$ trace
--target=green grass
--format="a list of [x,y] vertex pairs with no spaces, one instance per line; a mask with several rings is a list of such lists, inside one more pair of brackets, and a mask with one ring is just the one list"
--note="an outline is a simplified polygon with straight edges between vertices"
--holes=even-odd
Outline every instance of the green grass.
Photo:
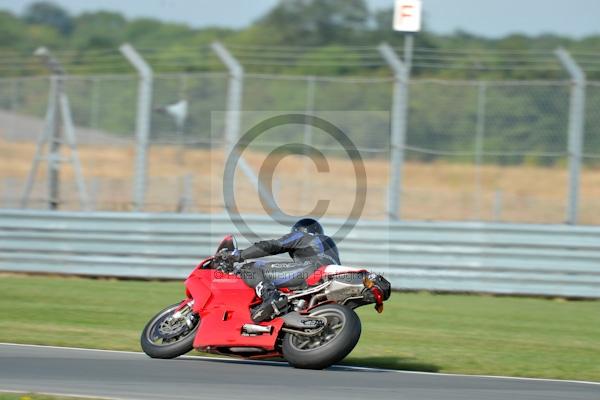
[[[363,322],[363,332],[360,343],[344,363],[418,371],[521,376],[587,380],[600,381],[600,301],[575,301],[466,295],[437,295],[426,293],[393,293],[383,314],[377,314],[370,305],[357,310]],[[160,309],[181,299],[183,295],[183,282],[151,282],[20,276],[0,276],[0,341],[9,342],[129,350],[139,350],[139,333],[149,318]]]

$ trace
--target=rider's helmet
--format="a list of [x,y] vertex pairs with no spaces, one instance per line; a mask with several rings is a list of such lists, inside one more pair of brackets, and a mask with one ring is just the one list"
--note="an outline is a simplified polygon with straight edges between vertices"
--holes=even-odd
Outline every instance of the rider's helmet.
[[317,220],[310,218],[302,218],[295,223],[291,228],[291,232],[302,232],[315,235],[315,234],[323,235],[324,233],[323,227],[321,225]]

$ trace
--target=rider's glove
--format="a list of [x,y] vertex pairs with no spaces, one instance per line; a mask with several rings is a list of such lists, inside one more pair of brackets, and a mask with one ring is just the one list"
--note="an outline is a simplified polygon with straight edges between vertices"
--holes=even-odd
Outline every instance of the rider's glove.
[[223,269],[227,272],[231,272],[235,271],[234,264],[243,261],[243,259],[241,256],[241,252],[237,249],[232,251],[227,249],[222,249],[216,256],[217,260],[223,264]]
[[228,260],[233,263],[237,263],[243,261],[243,259],[241,255],[241,251],[237,249],[234,250],[229,252],[228,256]]

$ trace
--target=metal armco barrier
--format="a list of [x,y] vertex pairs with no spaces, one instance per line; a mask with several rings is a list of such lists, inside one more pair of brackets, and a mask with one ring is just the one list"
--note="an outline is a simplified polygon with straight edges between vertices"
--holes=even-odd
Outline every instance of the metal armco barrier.
[[[395,289],[409,289],[523,294],[600,298],[600,227],[550,225],[426,222],[363,222],[359,223],[339,245],[342,263],[351,266],[363,266],[386,275]],[[213,253],[221,238],[229,233],[235,233],[242,247],[249,243],[227,215],[57,212],[24,210],[0,210],[0,270],[9,271],[153,278],[184,278],[201,259]],[[245,215],[244,220],[259,236],[270,238],[285,233],[288,228],[266,217]],[[327,232],[335,232],[344,221],[324,219],[323,223]]]

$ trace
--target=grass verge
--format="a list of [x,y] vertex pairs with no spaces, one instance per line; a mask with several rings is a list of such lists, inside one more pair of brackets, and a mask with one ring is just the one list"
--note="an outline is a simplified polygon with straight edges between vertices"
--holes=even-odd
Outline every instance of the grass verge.
[[[369,306],[357,310],[363,322],[363,334],[357,347],[344,362],[348,364],[420,371],[553,378],[600,381],[600,301],[575,301],[466,295],[437,295],[426,293],[394,293],[382,315],[378,314]],[[183,295],[183,283],[104,280],[73,278],[0,275],[0,341],[7,342],[139,351],[139,334],[149,318],[165,306],[181,299]]]

